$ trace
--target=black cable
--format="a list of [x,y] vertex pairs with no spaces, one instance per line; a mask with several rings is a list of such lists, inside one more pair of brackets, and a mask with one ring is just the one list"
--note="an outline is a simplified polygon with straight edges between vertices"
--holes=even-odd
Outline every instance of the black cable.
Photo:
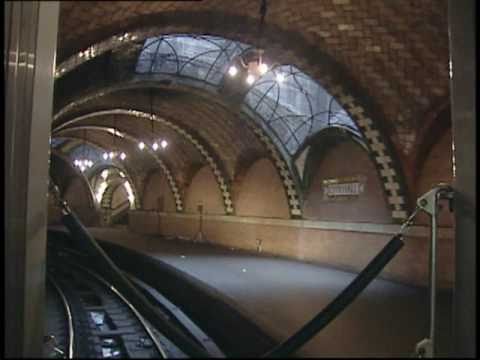
[[265,0],[261,0],[260,9],[259,11],[260,15],[260,19],[258,27],[258,45],[260,48],[263,47],[262,41],[265,19],[267,11],[267,1]]
[[106,274],[115,287],[116,287],[122,292],[144,317],[148,319],[154,326],[188,355],[192,357],[209,357],[209,353],[206,350],[184,334],[174,325],[169,322],[170,320],[166,319],[130,281],[109,257],[90,234],[73,212],[69,209],[68,213],[62,216],[62,222],[67,228],[76,242],[84,246],[91,255],[99,259],[96,263]]
[[152,141],[154,141],[154,124],[153,107],[153,89],[152,87],[148,90],[150,90],[150,115],[151,123],[152,137]]
[[261,356],[275,358],[288,356],[296,351],[313,337],[340,314],[375,278],[404,245],[401,235],[395,235],[387,244],[370,262],[360,274],[323,310],[293,335],[285,341],[267,353]]

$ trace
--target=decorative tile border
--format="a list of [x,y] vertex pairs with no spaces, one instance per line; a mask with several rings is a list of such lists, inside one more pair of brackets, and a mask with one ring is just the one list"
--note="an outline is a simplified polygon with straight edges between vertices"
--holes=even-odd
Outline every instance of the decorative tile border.
[[383,140],[379,130],[376,127],[372,119],[366,116],[364,108],[355,102],[354,98],[346,93],[341,86],[337,86],[330,90],[332,94],[336,99],[356,122],[364,137],[380,176],[384,190],[387,195],[387,201],[391,209],[391,215],[394,220],[403,220],[407,218],[406,200],[403,194],[405,192],[400,182],[398,181],[397,172],[394,167],[393,160],[389,149],[387,145]]
[[[255,120],[255,115],[243,110],[239,115],[251,129],[255,135],[265,146],[270,155],[284,187],[285,193],[288,200],[289,207],[292,218],[297,218],[302,217],[302,195],[300,190],[299,181],[288,165],[286,158],[279,149],[278,145],[274,143],[268,135]],[[94,92],[68,104],[58,111],[54,116],[54,122],[74,108],[100,97],[120,89],[129,89],[141,85],[136,81],[114,85]],[[217,182],[221,188],[225,208],[231,208],[227,214],[233,214],[233,205],[230,190],[224,191],[226,181],[220,181],[216,175]],[[209,163],[213,171],[215,171],[210,162]],[[226,175],[224,178],[229,179]]]
[[246,122],[260,141],[264,144],[266,148],[273,160],[274,165],[279,175],[283,185],[288,203],[290,215],[293,218],[302,218],[302,199],[301,195],[297,189],[298,182],[295,181],[295,178],[283,155],[271,138],[255,121],[252,116],[246,115]]
[[[81,178],[82,178],[84,183],[86,184],[89,196],[89,200],[90,206],[94,209],[98,209],[94,196],[94,192],[88,178],[87,178],[83,172],[79,171],[79,169],[72,165],[70,159],[66,157],[68,156],[68,152],[63,151],[58,149],[50,149],[51,153],[59,158],[63,161]],[[67,190],[70,185],[72,180],[70,180],[65,188],[60,190],[63,196],[66,189]],[[50,176],[48,180],[53,181]]]
[[[101,42],[94,44],[85,50],[78,53],[72,56],[57,66],[55,73],[55,78],[58,79],[74,69],[78,66],[107,51],[114,49],[136,42],[140,42],[151,36],[158,36],[159,29],[155,28],[148,28],[139,30],[129,33],[125,33],[121,35],[114,35]],[[273,161],[282,181],[288,201],[291,217],[296,218],[302,216],[301,199],[301,195],[297,189],[296,183],[293,179],[295,178],[285,160],[278,150],[277,145],[273,143],[265,132],[257,126],[253,126],[255,135],[265,144],[274,161]],[[214,173],[221,190],[225,208],[226,214],[233,214],[234,210],[231,195],[225,180],[218,176],[219,171],[217,166],[202,153],[211,167]],[[54,120],[70,109],[65,107],[55,116]],[[249,120],[248,125],[254,125]],[[200,151],[197,145],[193,145]]]
[[80,65],[102,54],[107,51],[139,41],[142,41],[151,36],[154,36],[159,33],[157,28],[148,29],[140,30],[129,33],[124,33],[121,35],[115,35],[110,37],[105,40],[89,46],[88,48],[73,55],[58,65],[56,67],[54,76],[57,80]]
[[[176,210],[181,213],[184,209],[182,197],[179,191],[179,187],[171,171],[165,163],[153,152],[147,148],[147,152],[153,157],[155,161],[166,175],[169,185],[171,191],[174,197],[176,205]],[[52,132],[56,133],[60,131],[64,131],[70,129],[76,129],[82,128],[81,126],[72,128],[70,127],[66,128],[65,126],[72,123],[79,121],[92,116],[96,116],[97,115],[87,114],[86,116],[82,116],[68,121],[60,126],[53,129]],[[142,201],[141,200],[143,194],[139,194],[136,188],[135,184],[130,177],[129,177],[135,197],[136,205],[137,208],[141,208]],[[124,138],[137,144],[139,140],[128,134],[122,133]],[[88,126],[88,128],[93,128],[98,129],[103,131],[107,131],[107,127],[95,126]]]
[[[222,196],[226,214],[230,215],[234,214],[234,209],[228,177],[218,157],[214,156],[212,151],[210,151],[204,141],[198,137],[193,135],[182,127],[162,117],[153,115],[153,120],[163,124],[169,127],[188,141],[197,149],[204,158],[211,169],[219,186]],[[152,119],[151,114],[141,111],[129,109],[113,109],[94,112],[75,118],[64,123],[53,131],[58,131],[70,124],[90,117],[118,114],[132,116],[141,118]],[[175,182],[171,173],[164,170],[177,203],[177,210],[182,211],[183,206],[179,192],[178,187]],[[167,169],[163,163],[162,169]]]
[[132,189],[135,199],[134,198],[135,204],[135,209],[137,210],[141,209],[141,194],[137,190],[137,182],[134,181],[131,175],[129,170],[128,170],[123,166],[118,165],[120,164],[103,164],[97,167],[94,167],[94,171],[89,175],[89,181],[93,189],[94,187],[93,179],[98,175],[104,170],[113,168],[120,172],[120,171],[124,173],[126,179],[131,185]]
[[[152,119],[169,127],[186,139],[197,149],[204,158],[211,169],[219,186],[222,196],[226,214],[231,215],[234,213],[234,209],[233,204],[228,176],[223,169],[224,168],[217,157],[213,155],[213,152],[208,149],[204,141],[197,136],[193,135],[182,127],[162,117],[154,115]],[[135,116],[137,117],[151,119],[151,114],[136,110],[114,109],[110,110],[111,111],[122,114]]]
[[[134,181],[130,174],[134,170],[128,170],[123,166],[119,164],[102,164],[98,167],[96,163],[86,178],[88,182],[92,189],[92,198],[94,195],[93,188],[93,179],[97,174],[105,169],[113,167],[120,171],[124,172],[125,176],[130,183],[135,197],[135,208],[140,210],[140,197],[136,189],[137,188]],[[56,150],[68,155],[69,155],[72,150],[81,144],[85,141],[76,137],[72,137],[64,135],[60,135],[59,137],[70,139]],[[105,149],[89,141],[86,141],[89,145],[101,151],[105,151]],[[93,200],[95,207],[99,206],[95,200]],[[80,172],[80,174],[85,175],[84,173]],[[74,170],[78,171],[77,169]]]
[[[407,216],[406,207],[405,190],[402,184],[397,179],[397,172],[394,167],[391,152],[383,140],[373,121],[364,114],[365,110],[362,105],[356,104],[354,98],[346,93],[341,86],[325,88],[337,100],[356,122],[360,129],[373,156],[372,157],[377,168],[385,191],[387,195],[387,201],[391,209],[392,218],[396,220],[404,220]],[[120,35],[115,35],[93,45],[86,49],[72,56],[57,66],[54,77],[58,79],[81,64],[109,50],[115,49],[130,43],[140,42],[149,37],[156,36],[161,33],[158,28],[147,28]],[[273,158],[276,167],[281,177],[287,195],[291,217],[302,217],[301,204],[302,200],[290,168],[279,151],[262,129],[256,129],[255,133],[266,146]],[[217,178],[224,198],[224,204],[228,215],[234,212],[229,191],[224,191],[226,185]],[[62,111],[68,111],[65,107]]]

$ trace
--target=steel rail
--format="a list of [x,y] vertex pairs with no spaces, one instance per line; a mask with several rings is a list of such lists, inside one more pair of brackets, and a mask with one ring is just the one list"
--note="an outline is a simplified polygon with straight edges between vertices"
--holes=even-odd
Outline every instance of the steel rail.
[[80,265],[76,264],[70,264],[76,267],[87,273],[101,283],[121,299],[129,308],[139,321],[155,345],[156,348],[163,358],[168,358],[167,354],[152,331],[150,326],[145,319],[138,311],[114,286],[107,282],[104,278],[88,269]]
[[74,339],[75,339],[73,323],[73,318],[71,309],[67,299],[60,287],[50,274],[46,277],[51,283],[56,290],[60,297],[65,310],[67,316],[68,328],[68,344],[67,359],[73,359],[74,349]]

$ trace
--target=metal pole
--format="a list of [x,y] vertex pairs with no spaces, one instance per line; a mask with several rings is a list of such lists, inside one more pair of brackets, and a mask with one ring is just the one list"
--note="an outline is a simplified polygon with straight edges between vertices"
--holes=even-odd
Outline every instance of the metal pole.
[[454,193],[452,187],[447,184],[441,183],[420,197],[417,201],[417,207],[428,214],[431,219],[431,229],[429,267],[429,275],[430,297],[429,308],[430,312],[429,317],[429,337],[419,342],[416,347],[416,353],[422,357],[434,357],[436,346],[435,342],[436,336],[436,294],[437,256],[437,219],[439,207],[438,203],[439,199],[443,198],[453,200]]
[[5,115],[4,119],[5,141],[5,200],[4,204],[5,232],[4,248],[5,252],[5,327],[4,332],[5,348],[4,357],[41,357],[43,352],[46,245],[47,229],[47,190],[49,161],[49,140],[52,117],[54,72],[59,10],[59,2],[55,1],[44,2],[32,1],[4,2],[5,17],[4,28]]
[[477,340],[476,335],[476,288],[477,284],[476,249],[477,240],[476,233],[476,156],[477,152],[476,145],[476,46],[475,36],[477,0],[448,0],[450,62],[451,66],[450,93],[451,98],[452,130],[455,149],[454,153],[456,168],[455,176],[453,184],[456,192],[455,203],[455,275],[453,328],[454,350],[452,357],[475,357]]
[[436,313],[436,284],[437,244],[437,211],[438,207],[437,203],[438,197],[435,195],[433,207],[434,207],[434,211],[431,215],[431,235],[430,258],[430,326],[429,337],[431,341],[432,347],[432,357],[436,356],[435,355],[435,351],[436,347],[435,343]]

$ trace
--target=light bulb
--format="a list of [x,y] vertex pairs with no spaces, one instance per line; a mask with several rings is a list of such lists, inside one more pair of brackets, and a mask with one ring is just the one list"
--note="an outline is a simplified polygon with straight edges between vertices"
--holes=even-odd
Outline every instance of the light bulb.
[[139,149],[142,150],[146,147],[145,146],[144,142],[140,142],[138,145]]
[[276,79],[278,83],[282,83],[285,79],[285,77],[282,73],[278,73],[276,76]]
[[246,79],[247,84],[252,85],[255,81],[255,77],[251,74],[249,74]]
[[157,151],[156,150],[158,149],[158,145],[157,142],[154,142],[152,146],[153,150]]
[[103,159],[106,160],[108,159],[108,154],[105,152],[103,155]]
[[89,165],[87,166],[92,167],[93,165],[93,161],[89,160]]
[[113,159],[115,155],[114,152],[110,152],[109,154],[109,158],[112,159]]
[[166,140],[162,140],[160,145],[162,145],[160,146],[164,149],[168,146],[168,142]]
[[264,63],[260,63],[259,67],[258,68],[259,72],[261,75],[265,74],[268,70],[268,66]]
[[74,164],[75,166],[79,166],[79,160],[77,159],[75,159]]
[[81,164],[80,169],[82,172],[85,170],[85,167],[82,165]]
[[229,75],[233,77],[238,73],[238,69],[234,66],[233,65],[231,66],[230,67],[228,71]]
[[123,160],[125,160],[126,156],[126,155],[123,151],[120,155],[120,159]]

